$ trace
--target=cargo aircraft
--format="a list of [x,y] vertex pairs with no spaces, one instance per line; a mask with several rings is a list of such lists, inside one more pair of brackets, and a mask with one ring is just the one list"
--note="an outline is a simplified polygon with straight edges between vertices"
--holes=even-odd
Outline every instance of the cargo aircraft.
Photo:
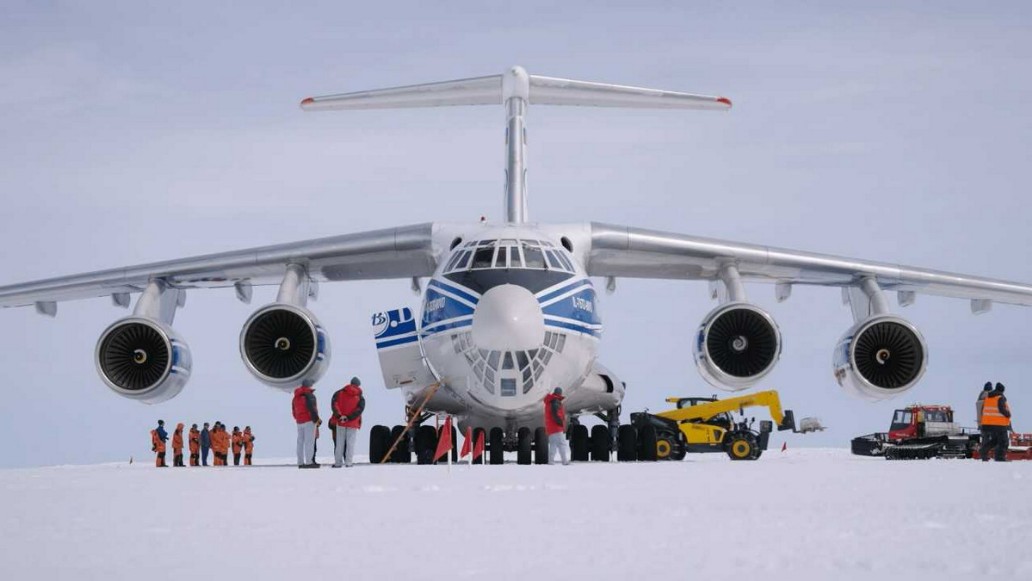
[[[541,444],[542,398],[556,386],[563,387],[570,415],[596,414],[617,424],[626,385],[596,359],[603,328],[594,278],[612,292],[619,277],[706,281],[717,306],[706,315],[691,339],[695,362],[704,379],[715,386],[737,391],[753,386],[772,370],[781,354],[782,338],[773,316],[748,300],[744,282],[771,283],[778,302],[788,299],[795,284],[839,288],[854,320],[833,349],[833,376],[844,389],[876,400],[901,394],[918,383],[927,365],[927,344],[917,327],[892,312],[887,295],[895,291],[900,307],[912,304],[919,293],[968,299],[973,313],[985,313],[994,302],[1032,306],[1031,285],[891,264],[712,239],[616,224],[532,222],[528,213],[525,121],[529,105],[730,110],[728,98],[531,75],[518,66],[499,75],[306,98],[299,105],[306,111],[482,105],[501,105],[506,110],[504,216],[499,223],[425,223],[88,273],[0,287],[0,307],[34,306],[40,314],[55,316],[59,301],[108,296],[116,306],[127,308],[138,293],[131,315],[117,320],[102,333],[95,347],[95,362],[102,381],[118,395],[150,404],[176,397],[191,376],[190,348],[171,327],[189,289],[233,288],[240,301],[250,302],[254,285],[279,285],[276,301],[257,310],[242,326],[238,345],[244,365],[262,383],[287,391],[323,376],[330,362],[330,338],[309,306],[321,283],[376,279],[404,279],[423,297],[419,311],[403,306],[372,315],[371,322],[386,389],[402,392],[406,406],[458,416],[460,425],[489,430],[492,461],[505,449],[524,451]],[[380,425],[371,430],[371,453],[382,457],[391,429]]]

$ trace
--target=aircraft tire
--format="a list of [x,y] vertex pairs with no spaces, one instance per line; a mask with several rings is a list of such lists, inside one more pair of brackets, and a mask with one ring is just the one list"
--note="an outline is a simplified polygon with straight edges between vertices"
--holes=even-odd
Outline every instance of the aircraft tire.
[[436,431],[433,426],[423,425],[418,427],[415,439],[417,462],[419,465],[433,464],[433,455],[436,449]]
[[[406,435],[398,444],[391,456],[389,462],[394,463],[411,463],[411,453],[409,443],[409,439]],[[404,430],[406,426],[396,425],[391,430],[387,447],[388,449]]]
[[590,441],[590,448],[591,460],[597,462],[609,462],[612,443],[608,426],[602,425],[596,425],[592,427]]
[[650,425],[645,425],[641,430],[639,434],[638,448],[639,452],[638,459],[642,461],[657,461],[657,435],[655,427]]
[[632,425],[626,424],[620,426],[618,430],[617,457],[618,461],[622,462],[635,461],[639,458],[637,450],[638,446],[638,436],[636,428]]
[[517,433],[517,465],[530,465],[532,461],[533,438],[530,429],[526,427],[520,427]]
[[589,437],[587,427],[580,424],[575,424],[569,428],[569,439],[571,451],[572,461],[585,462],[589,460]]
[[504,463],[504,432],[502,428],[498,427],[493,427],[489,433],[489,462],[493,465],[500,465]]
[[548,437],[544,427],[537,427],[534,432],[534,464],[548,464]]
[[369,455],[371,464],[379,464],[386,454],[390,445],[390,428],[383,425],[374,425],[370,432]]

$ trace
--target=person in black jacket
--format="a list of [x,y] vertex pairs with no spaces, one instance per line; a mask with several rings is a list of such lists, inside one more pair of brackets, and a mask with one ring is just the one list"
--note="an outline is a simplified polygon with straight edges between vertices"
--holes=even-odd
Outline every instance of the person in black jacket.
[[203,466],[208,466],[207,461],[209,452],[211,445],[211,437],[209,429],[209,423],[205,422],[200,434],[201,461]]

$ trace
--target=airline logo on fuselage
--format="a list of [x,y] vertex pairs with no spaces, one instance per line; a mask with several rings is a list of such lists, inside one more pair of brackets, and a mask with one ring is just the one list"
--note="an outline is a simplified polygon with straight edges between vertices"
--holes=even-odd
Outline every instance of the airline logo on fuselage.
[[589,299],[582,298],[582,297],[575,296],[570,298],[574,308],[580,310],[585,311],[589,313],[594,313],[594,308],[593,301]]

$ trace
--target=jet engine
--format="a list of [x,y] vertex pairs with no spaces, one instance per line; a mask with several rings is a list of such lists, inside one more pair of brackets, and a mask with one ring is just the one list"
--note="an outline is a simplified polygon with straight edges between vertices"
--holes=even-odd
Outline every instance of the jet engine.
[[835,378],[843,389],[868,399],[879,400],[896,396],[913,387],[925,372],[927,360],[927,348],[923,337],[917,328],[904,319],[890,315],[879,315],[863,321],[849,329],[839,341],[833,355],[833,362]]
[[771,316],[760,308],[745,302],[732,302],[720,306],[709,313],[702,322],[693,345],[695,361],[703,378],[714,386],[735,391],[745,389],[755,384],[772,370],[780,355],[781,349],[781,338],[779,329]]
[[189,348],[170,327],[152,319],[134,316],[118,320],[104,331],[96,345],[95,360],[99,374],[107,386],[121,396],[150,404],[163,402],[177,395],[185,385],[190,376],[192,360]]
[[313,314],[305,308],[285,303],[273,303],[260,309],[250,317],[243,327],[240,338],[240,350],[242,358],[249,371],[258,379],[269,386],[287,391],[292,390],[306,380],[314,382],[323,376],[328,367],[330,359],[330,343],[327,335]]

